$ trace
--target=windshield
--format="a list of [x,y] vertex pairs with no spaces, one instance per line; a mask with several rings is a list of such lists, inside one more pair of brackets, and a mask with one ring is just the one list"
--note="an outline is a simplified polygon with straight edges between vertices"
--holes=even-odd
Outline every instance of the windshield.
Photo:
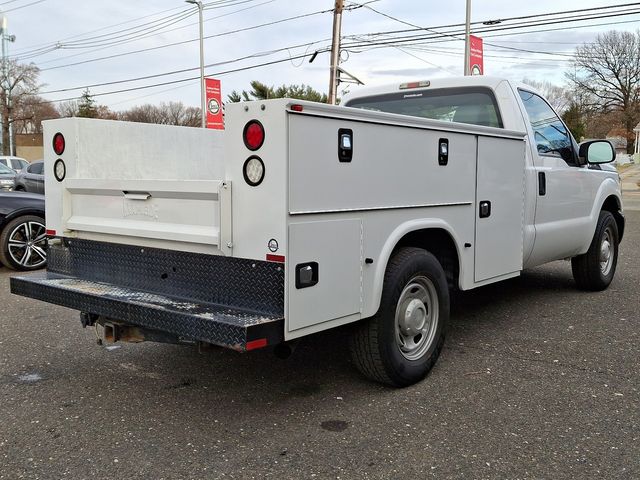
[[15,173],[12,169],[8,167],[1,163],[0,164],[0,174]]
[[395,93],[359,98],[347,102],[345,106],[432,119],[439,120],[502,128],[502,122],[494,95],[490,89],[474,87],[475,88],[456,88],[412,91],[408,90]]

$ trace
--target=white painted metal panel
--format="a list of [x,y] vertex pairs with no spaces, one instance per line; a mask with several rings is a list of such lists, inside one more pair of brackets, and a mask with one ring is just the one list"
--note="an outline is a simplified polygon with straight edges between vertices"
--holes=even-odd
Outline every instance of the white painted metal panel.
[[[220,253],[218,249],[220,233],[220,190],[225,174],[222,137],[221,132],[193,128],[74,118],[45,122],[45,137],[50,141],[56,131],[62,132],[66,140],[66,149],[61,156],[66,166],[66,178],[60,183],[52,176],[53,164],[59,158],[46,143],[45,156],[47,203],[47,226],[61,235],[82,237],[89,235],[94,239],[114,242],[114,237],[125,237],[135,244],[144,244],[143,240],[166,242],[166,247],[192,249],[196,244],[207,247],[211,253]],[[224,195],[227,204],[231,197]]]
[[[361,280],[362,276],[361,237],[361,219],[345,219],[341,220],[313,221],[289,224],[289,250],[287,265],[288,310],[286,316],[286,331],[293,331],[353,314],[358,314],[361,310]],[[295,285],[295,269],[297,264],[317,261],[319,265],[318,284],[307,288],[297,289]]]
[[[267,254],[285,255],[287,247],[286,210],[287,186],[287,131],[286,112],[285,107],[289,100],[278,99],[265,102],[248,102],[226,105],[225,133],[226,179],[233,182],[233,213],[232,217],[233,241],[233,256],[238,257],[265,260]],[[243,129],[248,122],[255,119],[261,122],[265,130],[264,144],[256,151],[248,150],[243,141]],[[264,162],[265,172],[263,181],[257,186],[251,186],[244,180],[243,167],[248,158],[255,155]],[[271,251],[268,246],[271,239],[276,240],[278,247],[277,251]]]
[[[474,191],[476,142],[474,135],[418,128],[413,128],[356,121],[348,117],[335,119],[301,114],[291,114],[289,118],[289,213],[294,214],[321,212],[411,207],[467,203],[474,202]],[[338,161],[338,132],[340,128],[353,129],[353,159],[349,164]],[[438,144],[441,137],[449,140],[449,156],[447,165],[438,165]],[[347,113],[356,115],[355,109],[347,109]]]
[[[479,137],[478,142],[476,213],[475,278],[476,282],[520,271],[522,267],[524,206],[524,193],[525,143],[519,140]],[[483,201],[491,201],[491,212],[488,218],[479,218],[479,204]]]

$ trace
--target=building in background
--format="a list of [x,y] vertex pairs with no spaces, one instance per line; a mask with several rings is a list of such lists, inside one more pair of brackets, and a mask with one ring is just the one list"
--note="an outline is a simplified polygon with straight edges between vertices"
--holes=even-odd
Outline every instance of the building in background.
[[15,134],[16,144],[16,156],[23,158],[29,161],[39,160],[43,158],[44,155],[43,150],[43,133],[37,133],[35,134]]

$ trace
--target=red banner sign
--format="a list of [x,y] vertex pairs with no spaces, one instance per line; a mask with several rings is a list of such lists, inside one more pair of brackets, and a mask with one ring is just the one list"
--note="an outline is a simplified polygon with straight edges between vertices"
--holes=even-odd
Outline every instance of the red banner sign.
[[470,57],[469,59],[470,71],[471,75],[483,75],[484,71],[483,60],[483,42],[482,38],[471,35],[469,37],[470,44],[469,53]]
[[224,123],[221,92],[221,85],[220,80],[211,78],[205,78],[206,92],[206,127],[213,129],[224,129]]

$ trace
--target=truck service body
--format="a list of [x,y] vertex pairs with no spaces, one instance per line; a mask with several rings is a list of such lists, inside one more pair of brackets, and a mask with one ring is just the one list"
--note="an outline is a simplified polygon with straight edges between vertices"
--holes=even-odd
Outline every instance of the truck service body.
[[395,386],[409,385],[425,376],[439,355],[449,313],[449,288],[467,290],[516,276],[525,268],[570,257],[577,285],[588,290],[604,289],[612,281],[624,225],[618,173],[599,165],[615,158],[610,143],[599,141],[577,145],[560,119],[542,97],[530,87],[491,77],[469,77],[365,89],[344,99],[344,107],[287,99],[227,104],[224,131],[72,118],[45,122],[46,220],[50,242],[48,271],[11,280],[12,292],[81,310],[83,325],[102,324],[107,340],[149,340],[220,345],[242,351],[281,344],[329,328],[354,323],[351,346],[356,365],[369,377]]

